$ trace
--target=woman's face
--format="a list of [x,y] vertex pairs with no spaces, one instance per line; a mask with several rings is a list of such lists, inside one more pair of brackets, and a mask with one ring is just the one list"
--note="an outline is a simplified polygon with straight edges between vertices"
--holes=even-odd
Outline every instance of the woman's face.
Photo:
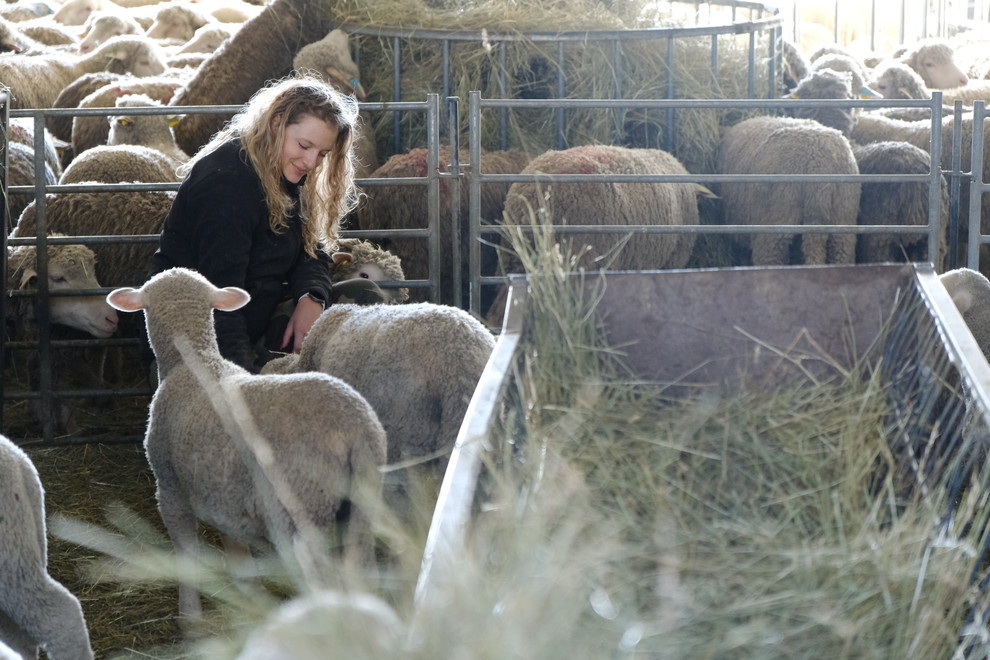
[[309,172],[316,168],[333,148],[336,142],[338,134],[337,128],[312,115],[302,115],[298,121],[287,126],[285,130],[284,141],[279,160],[284,177],[291,183],[297,183]]

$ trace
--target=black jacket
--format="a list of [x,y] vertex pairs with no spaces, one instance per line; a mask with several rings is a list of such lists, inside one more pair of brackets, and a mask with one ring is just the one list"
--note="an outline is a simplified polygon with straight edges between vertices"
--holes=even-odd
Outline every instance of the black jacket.
[[240,141],[235,141],[222,146],[196,163],[180,186],[161,233],[159,247],[153,258],[153,274],[174,267],[187,267],[198,271],[218,287],[235,286],[245,289],[251,296],[250,302],[237,311],[213,313],[221,355],[256,373],[271,356],[257,349],[279,302],[290,297],[294,300],[310,291],[324,301],[330,298],[330,259],[321,252],[318,259],[310,258],[303,249],[302,220],[298,213],[299,186],[285,181],[286,190],[298,203],[287,229],[278,234],[270,230],[268,208],[259,179],[240,148]]

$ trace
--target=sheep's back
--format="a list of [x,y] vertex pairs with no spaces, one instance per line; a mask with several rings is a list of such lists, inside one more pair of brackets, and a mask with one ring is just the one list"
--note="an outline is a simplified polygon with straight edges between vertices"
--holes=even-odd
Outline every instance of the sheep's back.
[[[510,188],[506,199],[505,216],[511,223],[532,224],[531,211],[546,205],[554,224],[623,225],[694,225],[700,223],[697,201],[698,187],[692,183],[554,183],[539,180],[535,182],[515,182]],[[687,171],[675,157],[661,150],[600,146],[590,146],[547,152],[533,159],[522,173],[529,174],[664,174],[687,175]],[[631,237],[610,267],[617,269],[658,268],[681,268],[688,263],[695,240],[695,234],[642,234]],[[592,260],[614,250],[624,237],[612,234],[567,234],[559,237],[575,254],[585,245],[591,246],[592,251],[581,260],[586,267],[596,267]]]

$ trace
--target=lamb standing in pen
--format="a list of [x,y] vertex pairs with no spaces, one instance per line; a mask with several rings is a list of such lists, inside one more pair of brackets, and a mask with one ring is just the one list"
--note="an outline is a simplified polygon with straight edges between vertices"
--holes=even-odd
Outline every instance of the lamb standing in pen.
[[[862,225],[904,224],[927,225],[929,220],[929,186],[927,182],[864,182],[861,187],[860,207],[857,222]],[[938,219],[942,231],[939,255],[928,255],[928,234],[860,234],[857,247],[857,263],[899,261],[932,261],[938,269],[947,255],[946,232],[949,213],[948,186],[944,177],[940,177],[940,189]],[[865,175],[884,174],[929,174],[932,165],[930,153],[916,146],[902,141],[884,141],[861,146],[856,144],[853,150],[860,173]],[[937,159],[933,166],[939,167]]]
[[4,435],[0,437],[0,563],[0,658],[7,647],[24,659],[37,657],[40,645],[50,660],[90,660],[94,657],[84,616],[78,599],[48,573],[47,537],[43,488],[35,466],[27,455]]
[[[218,289],[196,272],[176,267],[155,275],[139,289],[117,289],[107,296],[108,303],[123,311],[144,310],[149,337],[157,361],[159,384],[150,406],[145,448],[156,480],[158,505],[165,526],[178,551],[191,556],[197,551],[197,520],[207,524],[229,537],[242,542],[275,545],[284,558],[303,548],[314,558],[322,557],[325,549],[311,546],[312,537],[304,533],[313,527],[322,532],[339,532],[340,518],[350,509],[341,543],[345,561],[359,564],[372,559],[373,547],[370,525],[361,508],[360,491],[366,488],[381,493],[382,478],[378,468],[385,461],[386,435],[373,409],[351,386],[328,374],[253,375],[220,356],[213,321],[213,310],[232,311],[248,302],[248,293],[233,287]],[[179,613],[185,617],[197,617],[201,606],[193,585],[180,585]],[[261,465],[255,453],[257,444],[275,446],[269,464]],[[316,587],[326,575],[307,575]],[[238,424],[254,424],[256,430]]]
[[[494,347],[493,334],[474,317],[459,308],[428,303],[401,305],[332,305],[314,324],[299,354],[273,360],[263,368],[262,373],[298,373],[318,371],[342,378],[362,394],[377,412],[388,436],[388,463],[430,460],[427,466],[439,483],[471,397]],[[397,476],[397,482],[389,488],[390,494],[401,496],[404,478]]]
[[11,103],[12,108],[51,108],[62,89],[84,74],[104,70],[119,72],[129,72],[138,77],[158,75],[164,72],[166,68],[164,52],[150,39],[136,35],[123,35],[106,41],[90,54],[77,56],[64,53],[36,55],[10,55],[0,59],[0,79],[10,88],[13,97]]
[[[745,120],[726,130],[719,145],[718,170],[721,174],[791,174],[856,175],[858,168],[849,142],[839,131],[809,119],[763,116]],[[861,189],[859,183],[848,183],[765,181],[767,182],[723,183],[721,189],[727,224],[756,225],[787,224],[856,225]],[[856,234],[806,234],[800,237],[801,264],[853,263],[855,259]],[[748,237],[740,235],[740,242],[751,247],[753,265],[784,265],[789,264],[793,235],[761,233]]]
[[902,52],[897,53],[894,59],[906,64],[919,74],[924,81],[926,86],[932,89],[947,89],[967,85],[968,77],[955,62],[954,48],[945,40],[936,38],[920,39]]
[[170,159],[176,168],[190,158],[177,146],[171,126],[174,122],[174,116],[167,114],[144,114],[128,113],[128,108],[142,108],[161,107],[162,104],[142,94],[130,94],[116,99],[116,107],[120,109],[119,113],[108,117],[110,128],[107,141],[108,145],[138,145],[158,150]]

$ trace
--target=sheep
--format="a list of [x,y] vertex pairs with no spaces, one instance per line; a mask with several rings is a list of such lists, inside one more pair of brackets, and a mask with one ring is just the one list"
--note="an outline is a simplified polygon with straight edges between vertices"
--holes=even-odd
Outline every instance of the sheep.
[[[33,154],[35,147],[35,130],[33,117],[19,117],[10,119],[8,126],[7,141],[19,143],[30,148]],[[60,149],[64,146],[64,142],[54,137],[46,128],[43,133],[42,142],[45,162],[56,178],[61,175],[62,169],[59,153]]]
[[[720,140],[717,158],[719,174],[813,174],[842,175],[859,174],[849,140],[840,132],[811,119],[784,117],[760,116],[745,120],[727,129]],[[792,224],[855,225],[861,191],[859,183],[811,183],[768,181],[755,183],[722,183],[721,190],[727,224],[758,225]],[[855,259],[856,234],[809,234],[800,237],[802,264],[853,263]],[[753,265],[781,265],[789,263],[793,235],[761,233],[737,239],[751,248]]]
[[[399,616],[391,606],[373,594],[323,589],[291,599],[272,611],[261,625],[251,633],[236,660],[271,660],[275,658],[316,658],[325,656],[328,643],[333,645],[335,657],[360,658],[383,658],[404,656],[403,645],[406,635],[406,628]],[[354,634],[356,630],[374,631],[374,634]]]
[[840,53],[826,53],[811,61],[808,74],[827,69],[838,72],[846,72],[850,74],[851,78],[850,82],[851,96],[857,98],[864,98],[875,97],[876,93],[869,89],[866,84],[867,74],[864,66],[852,56]]
[[781,65],[782,73],[782,93],[786,94],[791,92],[800,80],[801,80],[808,74],[808,62],[792,41],[781,38],[778,43],[782,56],[782,61]]
[[[426,228],[428,220],[427,199],[422,186],[410,185],[385,185],[366,188],[364,198],[358,208],[355,217],[357,226],[363,230]],[[425,238],[379,238],[381,246],[400,258],[408,279],[424,279],[428,277],[429,251]],[[414,149],[406,153],[394,155],[371,174],[371,178],[425,177],[427,173],[427,150]],[[480,162],[481,172],[488,174],[519,174],[531,159],[531,155],[519,150],[482,152]],[[440,181],[441,204],[439,225],[440,255],[450,255],[453,243],[452,185],[446,178]],[[481,218],[497,223],[501,220],[509,183],[485,183],[481,190]],[[442,262],[439,276],[440,288],[438,300],[449,302],[455,264]],[[482,272],[490,274],[495,270],[497,259],[492,250],[482,250]],[[462,224],[468,219],[468,196],[462,187],[458,212]],[[439,167],[441,171],[450,168],[450,149],[442,147],[439,153]],[[462,230],[460,247],[462,258],[460,266],[465,270],[468,244],[467,232]],[[468,151],[462,150],[458,157],[462,166],[469,162]],[[424,299],[419,291],[412,294],[418,302]],[[454,301],[459,307],[464,301]]]
[[5,650],[18,654],[15,658],[37,658],[39,645],[52,660],[92,660],[94,656],[84,615],[78,599],[49,574],[46,524],[43,487],[36,468],[26,453],[5,436],[0,436],[0,531],[3,547],[0,557],[0,639],[0,657],[10,657]]
[[144,31],[136,21],[125,14],[118,12],[99,11],[90,15],[82,29],[82,38],[78,45],[78,52],[83,53],[89,52],[108,39],[117,36],[128,34],[142,34]]
[[938,277],[955,304],[984,355],[990,360],[990,280],[980,272],[969,268],[958,268],[944,273]]
[[[53,103],[53,108],[76,108],[84,98],[96,90],[112,83],[128,79],[127,75],[104,71],[83,75],[62,89]],[[46,119],[46,126],[53,136],[68,143],[71,143],[73,116],[51,116]],[[68,163],[72,156],[63,159],[63,165]]]
[[[348,34],[341,29],[334,29],[318,41],[303,46],[293,59],[293,68],[300,71],[309,70],[343,93],[352,94],[359,100],[364,100],[366,96],[360,81],[360,72],[350,55]],[[369,177],[379,165],[374,136],[370,128],[371,124],[366,113],[361,115],[362,125],[353,142],[353,151],[356,159],[355,176],[361,178]]]
[[208,54],[215,52],[220,46],[232,36],[235,30],[226,25],[207,24],[196,30],[192,38],[187,41],[181,48],[176,51],[177,54],[199,54],[203,53]]
[[[341,378],[360,392],[378,414],[388,438],[387,460],[391,464],[428,460],[425,476],[442,476],[471,396],[494,347],[493,334],[467,311],[454,307],[425,302],[402,305],[361,305],[339,304],[330,306],[312,327],[299,353],[271,361],[262,369],[262,373],[300,373],[318,371]],[[401,506],[405,483],[403,476],[395,474],[387,489],[392,502]],[[397,386],[403,394],[397,397]]]
[[0,51],[5,52],[11,52],[21,54],[34,54],[46,52],[48,51],[47,45],[36,40],[24,33],[19,24],[15,24],[8,20],[0,17]]
[[[73,236],[128,235],[150,235],[159,233],[176,194],[171,191],[151,192],[105,192],[50,194],[46,196],[46,223],[49,230]],[[146,280],[150,269],[150,260],[157,244],[145,242],[98,243],[92,246],[97,258],[96,273],[98,279],[109,287],[135,286]],[[20,216],[10,235],[14,237],[31,237],[36,235],[35,218],[35,206],[33,201]]]
[[[237,105],[246,103],[253,94],[270,80],[284,77],[291,72],[293,58],[301,47],[325,36],[331,29],[331,6],[327,3],[304,0],[272,0],[261,12],[244,23],[239,30],[196,70],[192,77],[170,102],[174,105]],[[175,127],[177,145],[188,154],[195,154],[228,119],[230,115],[197,113],[184,116]]]
[[120,114],[109,116],[110,131],[108,137],[108,145],[138,145],[156,149],[169,158],[176,168],[190,158],[177,147],[171,127],[175,117],[164,114],[128,114],[126,108],[153,107],[161,107],[161,103],[157,102],[142,94],[132,94],[116,99],[116,107],[121,109]]
[[43,45],[45,50],[73,52],[76,48],[80,38],[69,28],[53,23],[47,18],[40,18],[20,23],[19,28],[22,33],[36,42]]
[[56,22],[69,26],[82,26],[93,12],[104,10],[109,11],[119,10],[119,6],[111,0],[66,0],[55,12],[52,17]]
[[96,146],[78,155],[65,169],[59,180],[60,185],[89,182],[98,183],[152,183],[177,182],[181,179],[175,171],[177,162],[157,149],[140,145],[117,145]]
[[[7,186],[36,186],[36,178],[33,148],[29,147],[17,142],[7,142]],[[8,217],[17,218],[34,198],[34,192],[27,193],[8,193],[7,201]],[[46,162],[42,179],[46,185],[54,185],[58,178]]]
[[[807,77],[801,81],[789,96],[795,99],[848,99],[852,97],[853,76],[849,72],[826,69],[812,70]],[[850,133],[858,113],[855,109],[844,107],[815,107],[811,108],[797,108],[790,111],[791,116],[816,120],[823,125],[836,129],[845,135]]]
[[[361,278],[373,281],[403,281],[405,277],[400,258],[368,241],[359,239],[338,239],[333,252],[333,266],[331,270],[332,282],[339,282],[355,278]],[[408,288],[394,288],[384,291],[385,303],[402,303],[409,299]]]
[[[154,101],[167,105],[184,83],[181,79],[165,76],[158,76],[136,80],[115,82],[96,89],[78,103],[79,108],[115,107],[119,98],[131,94],[143,94]],[[106,144],[109,137],[109,124],[105,116],[75,116],[72,121],[72,151],[76,156],[93,147]]]
[[935,89],[945,89],[966,85],[968,77],[954,61],[954,50],[950,44],[943,39],[933,38],[919,40],[901,52],[895,54],[895,59],[909,66],[921,76],[928,88]]
[[913,68],[902,62],[889,60],[883,62],[875,68],[868,85],[886,99],[923,99],[931,97],[931,93],[924,80]]
[[165,69],[164,54],[158,46],[146,38],[134,35],[124,35],[107,40],[91,53],[79,56],[71,56],[67,54],[11,55],[0,58],[0,78],[12,90],[11,108],[50,108],[63,88],[84,74],[102,70],[126,71],[138,76],[160,75]]
[[[49,299],[48,308],[52,339],[85,337],[108,338],[116,332],[119,320],[115,311],[108,306],[103,296],[54,296]],[[48,245],[48,290],[52,292],[101,288],[95,273],[95,253],[85,246],[72,244],[56,245]],[[91,352],[86,360],[80,360],[72,348],[51,348],[52,371],[57,389],[87,389],[104,386],[102,367],[105,350],[98,348]],[[10,297],[6,316],[10,337],[22,341],[37,341],[39,337],[37,324],[36,299],[26,296]],[[8,249],[7,280],[17,290],[38,288],[37,248],[31,244]],[[53,401],[55,430],[62,433],[75,433],[79,428],[75,419],[78,402],[57,398]],[[38,368],[35,354],[31,352],[25,360],[15,359],[14,364],[25,366],[31,386],[36,385]],[[39,402],[34,400],[30,409],[37,419],[43,420]]]
[[[533,214],[542,208],[556,224],[661,225],[700,225],[697,197],[701,188],[695,183],[554,183],[551,178],[542,181],[539,175],[572,174],[631,174],[686,175],[687,171],[673,155],[658,149],[639,149],[600,145],[593,145],[546,152],[536,157],[522,170],[523,174],[537,175],[536,182],[517,182],[512,184],[506,196],[504,216],[507,223],[533,225]],[[609,267],[617,269],[683,268],[690,258],[696,238],[694,233],[672,234],[649,233],[637,235],[627,242],[609,261]],[[564,234],[558,242],[572,246],[570,252],[579,258],[576,267],[599,268],[602,260],[625,239],[621,234]],[[515,264],[506,264],[506,270],[517,270]]]
[[[903,224],[927,225],[929,217],[929,188],[927,182],[864,182],[861,187],[860,205],[857,223],[862,225]],[[853,151],[860,174],[928,174],[932,165],[929,153],[915,145],[898,141],[886,141],[854,146]],[[938,254],[928,255],[926,234],[898,234],[892,235],[860,234],[857,247],[857,262],[917,261],[929,260],[939,266],[948,251],[943,230]],[[947,228],[949,207],[947,182],[941,176],[939,208],[940,227]]]
[[24,2],[6,3],[0,7],[0,17],[12,22],[23,22],[42,17],[52,15],[54,12],[52,5],[46,2],[37,1],[35,2]]
[[[159,383],[151,402],[144,447],[155,478],[158,506],[165,528],[179,552],[192,556],[198,543],[196,525],[199,520],[237,541],[258,545],[271,544],[284,553],[294,546],[309,549],[311,558],[321,557],[321,548],[309,546],[304,523],[321,531],[333,531],[351,503],[346,533],[342,536],[345,562],[361,564],[373,557],[371,526],[360,507],[360,491],[367,487],[380,495],[383,481],[379,468],[385,460],[386,438],[381,422],[368,402],[343,380],[326,374],[254,375],[220,356],[213,321],[213,310],[230,311],[243,306],[250,298],[244,290],[233,287],[219,289],[197,272],[177,267],[155,275],[139,288],[118,288],[106,296],[109,303],[121,311],[144,310],[148,336],[156,357]],[[200,614],[199,598],[193,585],[181,584],[178,610],[185,620]],[[263,463],[256,458],[258,450],[270,451],[268,444],[276,449]],[[318,584],[323,576],[309,575]]]
[[[931,121],[903,121],[889,118],[873,113],[862,113],[859,117],[850,137],[855,143],[862,144],[890,140],[907,142],[927,151],[930,147],[931,135]],[[951,137],[955,121],[955,116],[944,116],[941,123],[941,131],[943,136],[940,163],[943,170],[951,170],[953,166],[952,141]],[[972,158],[973,114],[963,115],[960,121],[961,143],[962,150],[960,156],[964,169]],[[990,229],[990,205],[983,203],[981,213],[981,230],[986,234]],[[983,171],[990,171],[990,133],[985,138]],[[969,191],[969,182],[964,176],[960,182],[960,199],[968,199]],[[965,205],[961,205],[959,217],[963,218],[968,211]]]
[[187,4],[170,3],[161,6],[157,12],[153,24],[146,30],[145,34],[150,37],[163,40],[176,40],[180,42],[186,42],[191,39],[196,31],[212,22],[212,18],[204,14],[194,7]]

